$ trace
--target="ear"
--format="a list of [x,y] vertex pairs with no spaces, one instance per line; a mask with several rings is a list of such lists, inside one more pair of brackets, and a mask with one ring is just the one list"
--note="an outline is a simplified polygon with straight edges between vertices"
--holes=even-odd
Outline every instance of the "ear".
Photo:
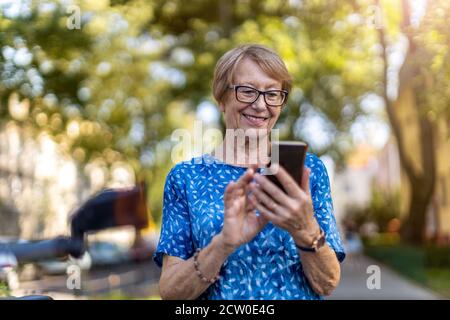
[[221,103],[220,101],[219,106],[220,111],[224,113],[225,111],[225,105],[222,101]]

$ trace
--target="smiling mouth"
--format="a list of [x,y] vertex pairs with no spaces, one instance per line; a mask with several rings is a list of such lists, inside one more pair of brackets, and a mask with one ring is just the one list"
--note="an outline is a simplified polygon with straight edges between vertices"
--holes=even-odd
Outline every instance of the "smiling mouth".
[[249,114],[242,113],[242,114],[246,120],[247,119],[250,124],[257,126],[259,126],[263,124],[263,122],[270,118],[266,117],[260,117],[248,115]]

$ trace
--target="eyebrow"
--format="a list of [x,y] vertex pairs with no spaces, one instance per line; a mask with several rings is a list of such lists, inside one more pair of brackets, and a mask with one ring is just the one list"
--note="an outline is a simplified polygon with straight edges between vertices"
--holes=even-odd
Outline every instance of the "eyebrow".
[[[270,88],[276,90],[281,90],[281,84],[274,82],[267,85],[262,89],[265,90],[266,90]],[[258,85],[255,83],[251,81],[244,81],[239,83],[241,85],[247,85],[251,86],[255,88],[258,88]]]

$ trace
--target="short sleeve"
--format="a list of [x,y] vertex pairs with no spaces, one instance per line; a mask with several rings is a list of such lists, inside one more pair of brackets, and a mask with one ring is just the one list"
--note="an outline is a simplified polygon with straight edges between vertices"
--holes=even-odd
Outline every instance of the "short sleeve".
[[337,226],[336,219],[334,215],[334,211],[331,193],[329,177],[325,166],[321,160],[316,156],[312,155],[306,164],[311,170],[310,183],[310,187],[315,216],[320,226],[326,235],[326,239],[328,244],[335,252],[339,261],[342,262],[345,258],[345,252],[342,244],[342,240]]
[[163,209],[161,230],[159,242],[153,257],[156,264],[160,267],[162,267],[163,254],[179,257],[185,260],[192,256],[194,252],[191,235],[191,229],[189,213],[189,209],[186,196],[183,167],[177,164],[169,173],[166,179],[164,190],[163,203]]

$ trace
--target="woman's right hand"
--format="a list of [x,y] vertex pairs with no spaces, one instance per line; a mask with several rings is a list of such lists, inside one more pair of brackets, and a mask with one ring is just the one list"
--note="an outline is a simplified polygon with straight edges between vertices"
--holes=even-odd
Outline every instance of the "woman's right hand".
[[268,220],[261,215],[256,215],[255,207],[248,199],[247,193],[250,191],[250,183],[253,179],[256,166],[252,166],[240,178],[238,181],[229,183],[225,191],[224,198],[224,221],[222,230],[218,235],[222,244],[227,251],[232,252],[238,247],[252,240],[263,228],[267,224]]

